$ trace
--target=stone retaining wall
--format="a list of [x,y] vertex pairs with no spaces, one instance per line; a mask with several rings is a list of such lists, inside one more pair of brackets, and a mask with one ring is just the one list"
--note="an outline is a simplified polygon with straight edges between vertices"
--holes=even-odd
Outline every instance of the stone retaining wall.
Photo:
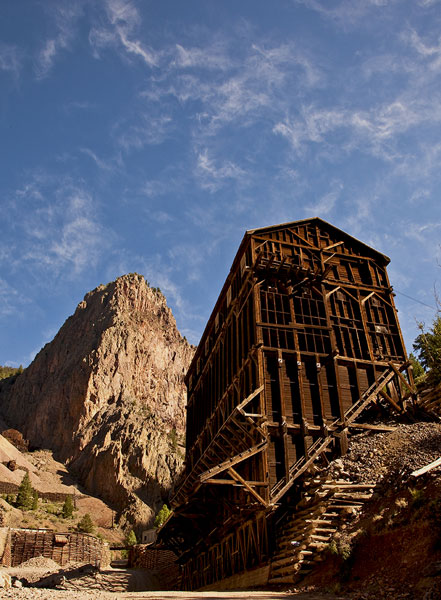
[[[37,490],[39,498],[44,498],[49,500],[53,502],[63,502],[69,496],[73,495],[68,493],[50,492],[42,492]],[[0,494],[17,494],[19,489],[19,485],[9,482],[0,481]],[[79,498],[78,494],[76,498]]]

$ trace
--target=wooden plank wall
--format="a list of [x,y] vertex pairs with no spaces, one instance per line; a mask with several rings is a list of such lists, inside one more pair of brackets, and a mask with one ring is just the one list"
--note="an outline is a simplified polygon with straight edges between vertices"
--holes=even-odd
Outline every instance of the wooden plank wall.
[[[270,488],[276,481],[288,476],[289,467],[295,463],[321,434],[323,427],[341,417],[388,366],[387,361],[405,362],[406,356],[384,262],[378,254],[365,256],[366,247],[346,238],[339,238],[334,231],[303,224],[255,234],[253,241],[253,255],[260,281],[256,305],[257,340],[262,340],[266,411],[269,435],[268,458]],[[288,435],[281,435],[281,428],[286,422]]]
[[260,513],[253,519],[248,520],[228,534],[218,543],[213,545],[207,550],[198,553],[183,565],[182,578],[182,589],[187,590],[200,589],[211,585],[216,582],[227,578],[239,573],[244,573],[250,570],[267,564],[269,559],[269,543],[266,516]]

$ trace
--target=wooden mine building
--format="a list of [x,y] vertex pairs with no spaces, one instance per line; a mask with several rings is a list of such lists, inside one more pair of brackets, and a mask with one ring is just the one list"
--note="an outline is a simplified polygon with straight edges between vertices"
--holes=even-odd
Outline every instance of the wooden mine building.
[[387,271],[388,257],[319,218],[309,219],[247,231],[202,337],[186,378],[188,393],[185,471],[172,496],[173,514],[160,535],[178,554],[182,569],[182,585],[185,590],[220,586],[229,577],[238,587],[251,585],[246,574],[253,573],[253,583],[266,583],[274,548],[274,533],[280,514],[295,505],[305,474],[316,465],[326,465],[330,459],[347,451],[349,431],[371,427],[366,415],[385,406],[400,413],[414,388]]

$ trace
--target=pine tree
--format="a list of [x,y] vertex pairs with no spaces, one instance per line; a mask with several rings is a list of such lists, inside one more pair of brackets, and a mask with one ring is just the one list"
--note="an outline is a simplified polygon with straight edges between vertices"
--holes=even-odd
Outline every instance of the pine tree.
[[33,492],[34,492],[29,476],[28,472],[26,472],[20,485],[18,491],[16,502],[17,507],[25,510],[29,510],[33,507],[34,497]]
[[73,501],[71,496],[67,496],[64,502],[62,509],[62,517],[66,519],[71,517],[73,516],[74,506]]
[[39,496],[37,490],[33,489],[32,504],[32,510],[37,510],[38,508],[38,502]]
[[419,326],[421,333],[414,341],[413,348],[416,353],[421,364],[426,371],[428,371],[427,379],[430,384],[435,385],[441,382],[441,314],[438,314],[434,320],[431,328],[425,332],[424,325],[420,323]]
[[77,526],[77,529],[81,532],[88,533],[92,533],[94,530],[94,525],[91,517],[89,513],[86,513],[80,521]]

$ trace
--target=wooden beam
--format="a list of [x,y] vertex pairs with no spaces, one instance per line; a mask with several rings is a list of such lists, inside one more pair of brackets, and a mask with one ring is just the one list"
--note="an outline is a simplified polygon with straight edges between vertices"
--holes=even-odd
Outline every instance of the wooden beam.
[[339,242],[337,242],[325,247],[320,249],[321,252],[323,253],[328,251],[345,243],[342,241]]
[[252,486],[238,474],[233,468],[229,468],[228,471],[233,478],[240,483],[266,508],[268,507],[268,503],[255,491]]
[[[405,386],[409,389],[411,393],[417,393],[417,392],[416,388],[412,387],[412,386],[404,377],[399,369],[392,362],[388,362],[389,366],[393,369],[396,374]],[[406,367],[406,363],[405,365],[402,365],[402,367]]]
[[402,413],[402,409],[401,408],[384,390],[380,390],[378,393],[385,399],[400,413]]
[[255,390],[243,401],[238,405],[235,408],[240,411],[252,400],[259,394],[264,390],[264,385],[261,385],[260,387]]
[[232,467],[246,459],[264,450],[267,446],[267,440],[249,449],[244,451],[237,455],[204,472],[198,478],[201,483],[204,483],[206,479],[210,478],[214,475],[216,475]]
[[350,425],[349,423],[349,428],[365,430],[369,430],[383,432],[388,432],[395,431],[398,427],[383,425],[376,425],[360,423],[351,423]]
[[332,483],[328,483],[322,484],[321,489],[327,489],[354,490],[358,490],[375,489],[377,485],[376,483],[364,484],[359,484],[347,482],[341,483],[334,482]]
[[441,466],[441,458],[438,458],[438,459],[419,469],[414,471],[411,473],[411,477],[418,477],[428,472],[437,467]]
[[[204,484],[218,484],[225,485],[229,484],[230,485],[238,485],[237,481],[232,479],[221,479],[211,478],[204,481]],[[253,486],[267,487],[269,484],[263,481],[248,481],[249,484]]]

